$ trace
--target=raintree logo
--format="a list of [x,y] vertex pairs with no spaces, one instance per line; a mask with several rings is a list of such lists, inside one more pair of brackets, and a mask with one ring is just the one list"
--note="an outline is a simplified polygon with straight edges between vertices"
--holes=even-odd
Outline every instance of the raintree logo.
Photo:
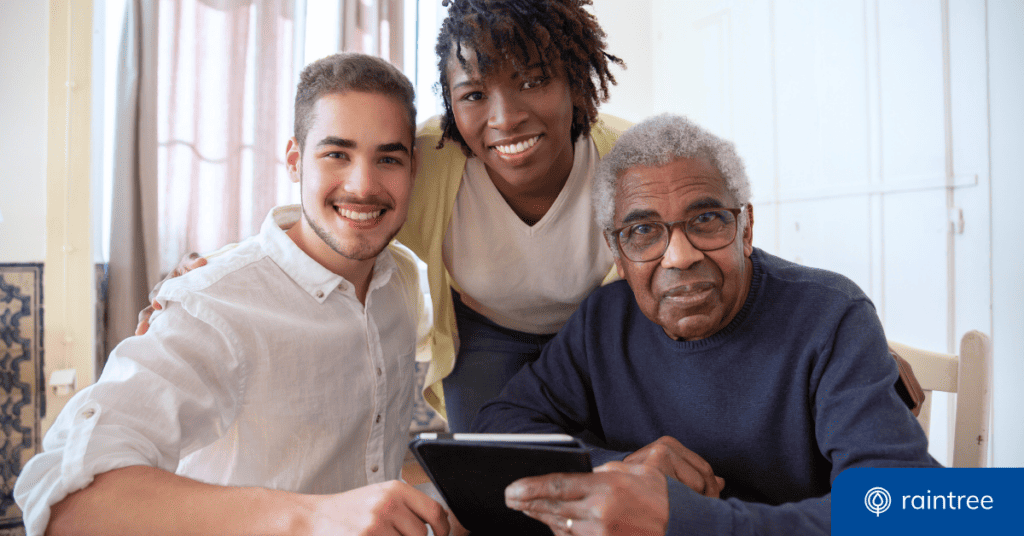
[[881,487],[874,487],[869,490],[865,496],[864,500],[866,508],[871,512],[876,514],[876,517],[888,510],[891,505],[891,497],[888,491]]
[[831,527],[833,536],[879,536],[883,534],[923,536],[943,534],[976,534],[980,525],[984,532],[995,535],[1011,534],[1024,536],[1021,526],[1024,498],[1024,468],[889,468],[855,467],[844,470],[834,481],[831,499]]

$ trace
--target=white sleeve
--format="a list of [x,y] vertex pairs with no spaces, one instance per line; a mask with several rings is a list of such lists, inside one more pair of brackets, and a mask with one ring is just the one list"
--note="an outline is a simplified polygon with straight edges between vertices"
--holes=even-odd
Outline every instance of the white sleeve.
[[42,536],[49,520],[51,507],[69,494],[88,486],[96,475],[115,469],[135,465],[146,465],[174,472],[182,457],[212,442],[229,427],[239,403],[244,372],[239,359],[237,339],[225,323],[216,318],[200,320],[186,313],[178,303],[171,303],[156,317],[146,335],[128,338],[114,349],[98,382],[80,391],[65,406],[44,438],[42,451],[29,460],[18,477],[14,491],[16,501],[22,509],[28,536]]

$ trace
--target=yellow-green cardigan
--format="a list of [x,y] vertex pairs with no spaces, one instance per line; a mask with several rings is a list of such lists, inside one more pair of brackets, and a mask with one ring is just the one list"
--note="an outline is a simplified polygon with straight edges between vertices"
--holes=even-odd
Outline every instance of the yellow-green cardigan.
[[[439,119],[435,117],[429,120],[418,129],[416,143],[419,159],[419,166],[411,199],[407,220],[396,239],[416,253],[428,266],[428,281],[433,309],[433,326],[426,342],[430,349],[430,363],[424,385],[424,399],[437,411],[445,417],[444,395],[441,380],[454,369],[456,325],[451,295],[452,279],[442,260],[442,245],[448,227],[467,159],[458,143],[448,140],[442,149],[436,149],[441,133]],[[607,154],[620,134],[630,124],[618,118],[602,114],[590,131],[600,156]],[[617,275],[612,265],[605,283],[615,279]]]

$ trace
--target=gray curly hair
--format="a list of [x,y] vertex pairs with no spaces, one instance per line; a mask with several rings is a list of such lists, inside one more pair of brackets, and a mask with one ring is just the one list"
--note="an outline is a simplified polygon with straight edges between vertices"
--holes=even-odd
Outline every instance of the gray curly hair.
[[[619,138],[613,148],[600,162],[596,171],[592,197],[596,222],[606,234],[614,230],[614,204],[617,181],[626,170],[637,166],[658,167],[681,158],[703,158],[709,161],[726,180],[726,186],[740,205],[748,204],[751,196],[751,187],[742,161],[736,152],[734,144],[716,136],[681,115],[663,114],[646,119],[627,130]],[[748,212],[744,211],[741,216],[740,225],[745,227]],[[613,247],[613,253],[618,254]]]

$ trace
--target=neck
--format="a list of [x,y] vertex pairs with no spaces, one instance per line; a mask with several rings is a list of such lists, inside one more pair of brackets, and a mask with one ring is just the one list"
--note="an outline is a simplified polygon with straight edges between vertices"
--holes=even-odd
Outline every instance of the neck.
[[555,201],[567,182],[573,166],[573,151],[569,151],[569,158],[564,160],[558,165],[552,167],[549,173],[532,181],[520,182],[510,182],[489,167],[486,170],[490,179],[509,206],[523,222],[529,225],[533,225],[544,217]]
[[343,277],[354,286],[356,295],[360,302],[364,304],[369,284],[373,274],[376,257],[365,260],[350,259],[341,255],[323,241],[309,225],[304,216],[285,233],[305,254],[332,272]]
[[566,182],[567,177],[556,184],[549,185],[542,191],[522,191],[522,189],[511,188],[507,183],[491,178],[493,182],[505,201],[517,216],[528,225],[532,225],[541,220],[554,203]]

